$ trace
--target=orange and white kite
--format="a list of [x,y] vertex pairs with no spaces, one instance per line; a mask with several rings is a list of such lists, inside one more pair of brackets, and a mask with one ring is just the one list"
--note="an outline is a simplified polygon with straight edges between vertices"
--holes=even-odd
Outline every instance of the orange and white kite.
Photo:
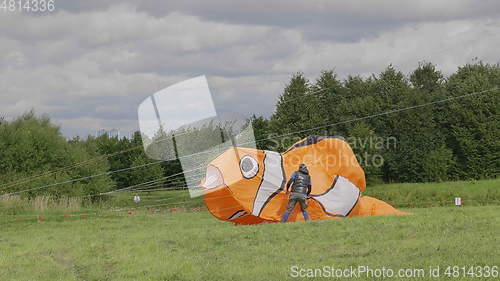
[[[397,210],[387,203],[371,197],[360,195],[366,187],[365,174],[348,143],[341,137],[328,137],[310,136],[296,143],[283,153],[240,147],[234,147],[227,150],[216,158],[207,166],[205,178],[201,181],[201,186],[204,192],[204,200],[208,209],[216,218],[239,224],[255,224],[267,222],[280,222],[285,211],[288,199],[284,191],[285,184],[301,163],[306,164],[313,183],[311,194],[307,200],[310,219],[315,220],[336,219],[347,217],[383,215],[401,215],[406,213]],[[303,221],[298,207],[289,216],[288,221]]]

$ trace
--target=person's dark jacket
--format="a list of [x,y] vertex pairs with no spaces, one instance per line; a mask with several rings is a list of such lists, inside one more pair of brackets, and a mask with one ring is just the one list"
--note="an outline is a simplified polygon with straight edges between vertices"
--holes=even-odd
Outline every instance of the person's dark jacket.
[[310,176],[307,168],[305,165],[301,165],[298,171],[294,172],[291,177],[286,186],[286,192],[291,188],[292,193],[294,193],[303,194],[308,196],[311,193],[311,189],[312,185]]

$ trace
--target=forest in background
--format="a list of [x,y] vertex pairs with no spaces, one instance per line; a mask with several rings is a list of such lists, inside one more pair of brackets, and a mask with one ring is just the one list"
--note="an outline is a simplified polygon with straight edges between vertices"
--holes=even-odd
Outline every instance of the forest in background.
[[[417,69],[407,75],[390,66],[380,73],[367,78],[352,75],[340,81],[334,71],[325,71],[312,82],[301,73],[294,74],[281,94],[273,114],[268,118],[257,116],[252,118],[256,139],[258,148],[282,151],[299,139],[311,135],[345,136],[351,144],[366,173],[369,183],[396,182],[420,182],[493,178],[497,177],[500,165],[499,115],[500,99],[496,88],[500,87],[500,66],[478,62],[460,67],[447,78],[430,63],[421,63]],[[148,158],[142,148],[141,134],[137,132],[130,138],[110,137],[106,135],[67,140],[47,116],[37,116],[32,110],[10,122],[0,117],[0,194],[34,188],[28,195],[48,194],[58,196],[81,196],[109,191],[161,178],[181,171],[180,163],[176,161],[159,162]],[[364,119],[359,118],[465,95],[472,93],[477,94],[441,103]],[[93,175],[100,175],[75,182],[39,189],[37,187]],[[144,165],[144,167],[108,174],[110,172]],[[173,186],[183,186],[183,180],[168,183]],[[310,130],[317,127],[322,129]]]

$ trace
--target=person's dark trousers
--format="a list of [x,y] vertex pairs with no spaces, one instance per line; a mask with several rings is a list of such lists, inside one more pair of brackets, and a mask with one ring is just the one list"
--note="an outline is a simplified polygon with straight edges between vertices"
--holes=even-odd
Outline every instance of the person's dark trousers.
[[282,222],[286,222],[289,216],[295,207],[297,203],[299,204],[305,221],[309,220],[309,216],[306,210],[307,206],[306,196],[304,194],[300,194],[292,193],[290,197],[288,202],[287,209],[282,218]]

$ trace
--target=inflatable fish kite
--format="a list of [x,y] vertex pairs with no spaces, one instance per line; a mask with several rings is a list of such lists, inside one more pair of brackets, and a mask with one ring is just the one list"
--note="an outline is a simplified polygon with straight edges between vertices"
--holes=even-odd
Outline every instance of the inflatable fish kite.
[[[231,148],[224,152],[207,165],[205,177],[200,184],[203,190],[205,204],[212,215],[219,219],[240,224],[255,224],[267,222],[280,222],[284,212],[289,198],[285,193],[285,184],[301,163],[307,164],[312,183],[312,192],[307,200],[308,206],[307,210],[311,220],[337,219],[345,217],[404,214],[383,201],[370,197],[361,195],[366,186],[364,171],[359,164],[349,144],[341,137],[328,137],[310,136],[296,143],[283,153],[240,147]],[[287,221],[302,221],[303,217],[297,205]]]

